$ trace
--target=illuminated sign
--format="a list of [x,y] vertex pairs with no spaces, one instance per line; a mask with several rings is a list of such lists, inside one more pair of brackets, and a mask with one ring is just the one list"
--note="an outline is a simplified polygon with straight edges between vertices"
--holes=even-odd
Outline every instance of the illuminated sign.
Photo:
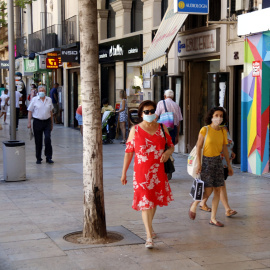
[[56,52],[50,52],[52,53],[47,53],[47,57],[58,57],[58,53]]
[[58,61],[60,67],[62,65],[62,61],[61,56],[58,56]]
[[53,58],[55,57],[48,57],[50,58],[46,58],[46,68],[49,69],[58,69],[59,65],[58,59],[57,57]]

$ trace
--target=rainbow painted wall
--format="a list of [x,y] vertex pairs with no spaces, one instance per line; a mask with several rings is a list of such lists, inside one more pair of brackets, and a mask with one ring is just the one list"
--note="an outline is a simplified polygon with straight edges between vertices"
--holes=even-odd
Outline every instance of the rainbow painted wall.
[[250,172],[259,175],[269,172],[269,116],[270,94],[270,32],[265,32],[260,34],[254,35],[246,38],[245,43],[245,53],[244,76],[242,80],[241,103],[241,170]]

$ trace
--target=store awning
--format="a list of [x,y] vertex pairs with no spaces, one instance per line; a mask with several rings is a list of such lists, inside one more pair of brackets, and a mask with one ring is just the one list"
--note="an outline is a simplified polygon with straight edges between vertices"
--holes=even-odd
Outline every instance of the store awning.
[[155,37],[144,58],[142,64],[143,73],[149,72],[153,69],[163,66],[166,62],[166,55],[169,47],[188,16],[188,14],[184,14],[174,13],[174,0],[170,0],[170,2],[166,12],[155,36]]

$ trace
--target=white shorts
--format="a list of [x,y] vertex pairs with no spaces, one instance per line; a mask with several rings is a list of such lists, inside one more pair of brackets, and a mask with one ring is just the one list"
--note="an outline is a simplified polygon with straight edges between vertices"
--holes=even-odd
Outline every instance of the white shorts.
[[1,105],[1,112],[6,112],[6,107],[8,106],[5,106]]

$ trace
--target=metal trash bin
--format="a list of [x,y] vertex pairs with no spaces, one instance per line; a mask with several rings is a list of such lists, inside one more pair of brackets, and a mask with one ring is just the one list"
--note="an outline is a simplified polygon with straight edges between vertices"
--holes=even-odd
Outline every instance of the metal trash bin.
[[19,181],[26,180],[26,171],[25,150],[25,142],[16,140],[9,140],[11,141],[6,141],[2,142],[3,144],[3,167],[4,180],[7,181]]

